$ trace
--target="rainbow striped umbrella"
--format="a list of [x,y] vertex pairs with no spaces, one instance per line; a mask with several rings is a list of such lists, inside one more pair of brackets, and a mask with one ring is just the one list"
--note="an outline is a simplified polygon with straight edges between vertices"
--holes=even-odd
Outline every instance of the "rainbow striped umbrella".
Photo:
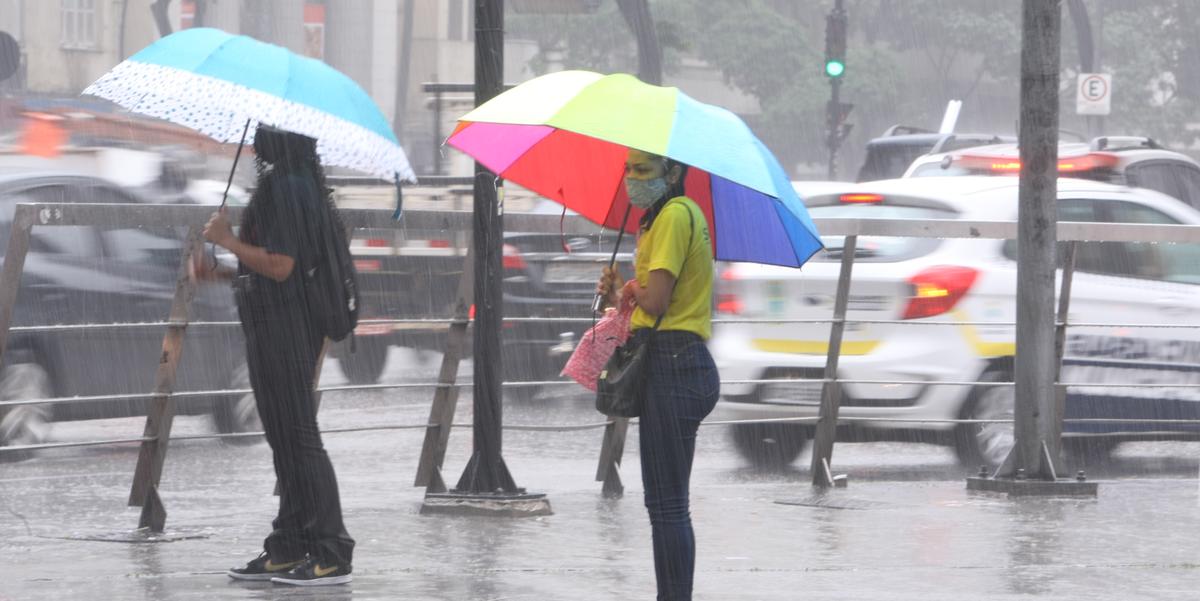
[[[675,88],[648,85],[627,74],[604,75],[585,71],[563,71],[535,78],[499,95],[462,117],[447,143],[464,152],[504,178],[558,202],[602,226],[633,231],[637,220],[624,220],[629,205],[623,184],[625,159],[628,147],[668,157],[691,166],[685,185],[688,196],[698,203],[708,218],[716,259],[798,267],[822,247],[815,227],[777,159],[736,115],[725,109],[698,102]],[[630,217],[640,217],[640,210],[633,207]]]

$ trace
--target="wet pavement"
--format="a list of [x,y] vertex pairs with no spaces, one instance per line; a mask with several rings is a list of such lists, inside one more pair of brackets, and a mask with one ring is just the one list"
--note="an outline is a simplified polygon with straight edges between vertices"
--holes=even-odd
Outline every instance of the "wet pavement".
[[[348,530],[357,538],[354,583],[344,587],[309,589],[230,582],[223,570],[256,555],[274,511],[273,478],[266,444],[231,446],[203,440],[172,443],[160,491],[168,512],[166,542],[132,542],[139,510],[125,505],[137,456],[136,446],[58,450],[0,468],[0,600],[298,599],[561,600],[652,599],[654,587],[648,522],[642,504],[635,431],[631,432],[624,475],[626,498],[606,501],[593,479],[602,431],[564,432],[506,431],[505,458],[519,485],[548,495],[555,515],[528,519],[419,515],[423,490],[411,487],[423,434],[419,429],[330,435],[325,440],[339,476]],[[1099,498],[1083,500],[1010,499],[969,492],[949,450],[927,445],[892,443],[840,445],[835,452],[835,471],[850,474],[850,487],[813,500],[804,457],[783,474],[752,470],[737,456],[722,426],[701,430],[692,489],[692,506],[698,541],[696,600],[743,600],[1182,599],[1194,597],[1200,570],[1200,511],[1196,444],[1141,443],[1121,446],[1111,468],[1092,475],[1101,482]],[[327,394],[321,422],[325,428],[424,423],[430,396],[412,391]],[[505,408],[509,424],[577,424],[597,421],[586,397],[556,394]],[[55,440],[86,440],[139,434],[143,420],[121,419],[55,425]],[[457,479],[470,452],[470,430],[455,429],[446,466],[447,478]],[[417,377],[394,352],[385,379],[395,381]],[[210,428],[203,418],[179,417],[177,433],[201,433]],[[337,369],[326,366],[326,383],[339,382]],[[463,404],[456,422],[470,422],[469,407]]]

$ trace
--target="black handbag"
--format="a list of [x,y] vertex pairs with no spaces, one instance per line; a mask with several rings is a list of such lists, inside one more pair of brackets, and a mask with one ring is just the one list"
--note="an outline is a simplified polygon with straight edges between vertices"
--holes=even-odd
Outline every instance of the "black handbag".
[[[650,355],[655,335],[665,315],[665,310],[657,319],[650,334],[644,337],[631,337],[616,349],[598,376],[595,406],[598,411],[606,416],[627,418],[640,417],[644,406],[647,382],[650,375],[649,371]],[[688,213],[691,224],[687,249],[690,253],[695,227],[693,212],[688,208]],[[687,259],[686,254],[678,275],[682,278]]]

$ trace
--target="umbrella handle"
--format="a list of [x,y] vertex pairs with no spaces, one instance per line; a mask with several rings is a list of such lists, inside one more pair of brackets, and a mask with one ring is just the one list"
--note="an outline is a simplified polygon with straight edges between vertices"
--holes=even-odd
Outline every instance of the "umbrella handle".
[[[225,189],[219,209],[224,209],[226,205],[229,192],[236,169],[246,138],[251,120],[247,119],[239,145],[235,154],[235,158],[227,181],[227,185]],[[210,258],[213,270],[217,268],[218,264],[216,256],[216,244],[210,245]]]
[[[621,227],[619,230],[615,245],[610,258],[609,266],[610,270],[614,268],[616,259],[621,241],[625,231],[632,206],[630,203],[626,208]],[[598,292],[594,297],[592,305],[592,310],[593,314],[597,313],[601,310],[604,300]]]

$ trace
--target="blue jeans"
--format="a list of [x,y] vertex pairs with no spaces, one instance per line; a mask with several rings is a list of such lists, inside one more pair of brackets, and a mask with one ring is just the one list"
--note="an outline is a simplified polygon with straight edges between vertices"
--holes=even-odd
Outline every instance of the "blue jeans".
[[[646,403],[639,421],[640,453],[645,500],[651,523],[658,601],[689,601],[692,597],[695,556],[695,539],[689,511],[689,484],[698,425],[714,408],[718,398],[720,382],[716,367],[702,338],[689,332],[661,331],[656,333],[652,344]],[[634,336],[647,336],[649,330],[638,330]]]

